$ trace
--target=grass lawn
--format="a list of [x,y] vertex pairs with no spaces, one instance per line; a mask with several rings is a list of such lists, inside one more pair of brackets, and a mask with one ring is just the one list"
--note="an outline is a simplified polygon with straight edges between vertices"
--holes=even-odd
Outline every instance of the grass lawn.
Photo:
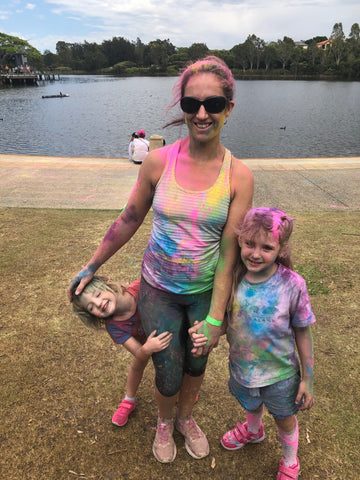
[[[88,260],[116,216],[114,211],[1,208],[1,284],[0,353],[1,369],[0,478],[6,480],[69,480],[74,479],[119,480],[143,479],[147,480],[190,479],[265,480],[275,479],[281,452],[273,419],[267,413],[264,420],[267,437],[261,444],[247,446],[237,452],[224,451],[219,442],[221,435],[245,417],[238,404],[228,392],[227,345],[223,336],[218,348],[211,354],[206,375],[194,415],[210,441],[210,456],[197,462],[186,453],[182,436],[175,432],[178,455],[172,464],[160,465],[151,453],[157,414],[153,393],[153,366],[149,364],[138,393],[138,405],[125,428],[111,425],[111,417],[123,395],[130,356],[124,349],[115,345],[106,332],[95,332],[88,329],[73,315],[66,294],[69,281]],[[312,213],[288,212],[297,218],[292,241],[295,269],[306,279],[317,321],[313,328],[315,347],[315,405],[311,411],[299,414],[301,479],[360,480],[359,429],[360,328],[359,323],[360,212],[350,211]],[[129,282],[139,277],[142,256],[151,228],[150,215],[134,238],[99,271],[114,279]]]

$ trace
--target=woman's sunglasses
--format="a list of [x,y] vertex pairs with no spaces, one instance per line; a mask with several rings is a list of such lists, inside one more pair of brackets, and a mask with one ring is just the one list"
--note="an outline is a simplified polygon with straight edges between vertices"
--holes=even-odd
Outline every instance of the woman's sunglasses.
[[182,111],[188,114],[192,114],[196,113],[200,108],[202,104],[206,111],[211,114],[221,113],[225,108],[227,104],[227,98],[220,96],[213,96],[206,98],[203,102],[193,97],[181,97],[180,104]]

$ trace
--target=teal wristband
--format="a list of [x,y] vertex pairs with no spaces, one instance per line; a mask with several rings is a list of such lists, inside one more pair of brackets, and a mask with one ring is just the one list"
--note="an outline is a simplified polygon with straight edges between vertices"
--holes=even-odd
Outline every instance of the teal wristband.
[[219,321],[215,319],[208,315],[207,315],[206,319],[204,320],[208,323],[214,326],[221,326],[223,322],[221,321]]

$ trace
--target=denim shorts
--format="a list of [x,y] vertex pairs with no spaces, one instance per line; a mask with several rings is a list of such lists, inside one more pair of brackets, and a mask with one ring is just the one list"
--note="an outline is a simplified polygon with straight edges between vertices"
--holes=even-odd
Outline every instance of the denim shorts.
[[264,404],[272,416],[280,419],[289,417],[297,413],[302,401],[298,404],[295,404],[296,397],[301,379],[298,373],[289,378],[264,387],[254,388],[242,387],[230,374],[230,379],[228,383],[230,392],[239,402],[246,411],[253,412],[259,409],[262,404]]

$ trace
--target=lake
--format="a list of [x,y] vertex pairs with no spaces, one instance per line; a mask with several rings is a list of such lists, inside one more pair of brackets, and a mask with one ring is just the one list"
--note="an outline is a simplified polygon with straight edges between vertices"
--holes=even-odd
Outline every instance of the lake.
[[[106,157],[127,157],[128,142],[133,131],[144,128],[147,139],[153,134],[162,135],[168,144],[187,135],[186,126],[163,128],[164,123],[173,116],[166,117],[166,109],[172,99],[172,88],[176,81],[175,77],[166,78],[142,77],[125,78],[102,76],[64,76],[54,82],[39,82],[39,86],[0,88],[0,153],[55,156]],[[240,158],[279,158],[360,156],[360,82],[254,80],[250,81],[236,81],[235,107],[222,132],[222,143]],[[68,98],[43,99],[42,95],[57,95],[60,91],[69,94]]]

